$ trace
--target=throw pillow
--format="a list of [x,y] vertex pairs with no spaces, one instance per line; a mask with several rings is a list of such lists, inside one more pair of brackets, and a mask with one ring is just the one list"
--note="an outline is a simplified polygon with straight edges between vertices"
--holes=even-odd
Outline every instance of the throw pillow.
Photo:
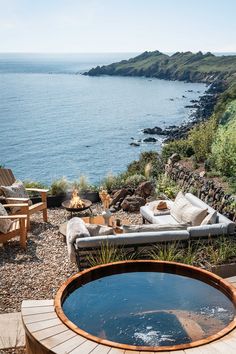
[[217,212],[215,211],[213,212],[212,212],[208,214],[207,215],[203,220],[201,223],[201,225],[214,224],[216,224],[217,220]]
[[176,220],[177,221],[180,223],[182,222],[182,214],[184,209],[190,207],[191,207],[191,205],[185,197],[183,193],[180,191],[177,195],[175,199],[174,203],[171,208],[170,213]]
[[[16,182],[15,182],[10,186],[1,186],[0,188],[4,194],[5,197],[8,198],[29,198],[29,196],[22,182],[20,181]],[[23,203],[19,200],[16,200],[12,201],[12,200],[7,203],[14,204]],[[15,213],[19,211],[21,209],[17,207],[13,208],[12,209],[12,213]],[[29,205],[32,205],[32,203],[30,199],[29,201]]]
[[128,233],[147,232],[165,231],[182,230],[186,230],[189,225],[190,224],[165,224],[161,225],[155,224],[148,224],[144,225],[123,225],[123,229],[124,233]]
[[201,225],[202,222],[205,217],[206,217],[208,209],[202,209],[198,207],[191,205],[186,207],[184,207],[182,213],[182,222],[187,223],[191,223],[191,226],[197,226]]
[[[9,219],[0,219],[0,232],[5,234],[6,233],[8,232],[12,224],[12,221]],[[8,215],[6,210],[2,204],[0,202],[0,216],[6,216]]]

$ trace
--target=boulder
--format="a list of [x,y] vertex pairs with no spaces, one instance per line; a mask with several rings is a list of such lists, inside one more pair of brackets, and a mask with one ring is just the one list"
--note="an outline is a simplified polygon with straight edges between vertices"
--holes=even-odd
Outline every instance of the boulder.
[[115,192],[115,195],[114,193],[113,198],[110,204],[110,206],[115,206],[116,209],[124,199],[129,193],[129,191],[127,189],[123,188]]
[[141,206],[145,205],[146,202],[145,199],[139,196],[135,195],[131,196],[127,196],[123,201],[121,205],[122,209],[125,211],[130,212],[134,212],[139,211]]
[[140,144],[135,142],[130,143],[130,147],[131,146],[137,147],[141,145]]
[[136,190],[134,194],[139,196],[145,199],[149,197],[152,193],[154,189],[154,188],[153,184],[149,181],[145,181],[145,182],[140,183]]
[[147,128],[143,129],[143,133],[146,134],[153,134],[162,135],[163,133],[163,132],[162,128],[155,126],[157,127],[151,128]]
[[153,137],[150,137],[143,139],[143,142],[151,142],[152,143],[157,141],[157,139]]

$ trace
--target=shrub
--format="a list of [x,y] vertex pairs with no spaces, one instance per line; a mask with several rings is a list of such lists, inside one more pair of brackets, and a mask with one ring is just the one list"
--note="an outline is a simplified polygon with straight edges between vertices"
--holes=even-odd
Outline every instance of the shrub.
[[[88,179],[85,175],[81,175],[79,179],[79,181],[75,181],[73,185],[74,185],[74,187],[78,189],[78,190],[82,192],[83,191],[91,190],[90,189],[90,185]],[[76,186],[75,184],[76,182]]]
[[147,167],[148,163],[151,168],[148,172],[150,178],[156,178],[163,172],[164,168],[164,166],[162,158],[157,152],[153,151],[147,151],[149,152],[145,152],[141,153],[138,161],[134,161],[128,165],[127,170],[125,174],[127,177],[131,175],[138,174],[144,175],[145,177],[145,172],[147,175]]
[[181,157],[188,157],[192,156],[194,152],[193,148],[191,144],[188,140],[177,140],[168,143],[163,146],[162,152],[162,156],[164,161],[167,162],[168,159],[172,154],[177,153],[181,155]]
[[221,172],[221,174],[229,177],[231,176],[235,176],[236,172],[236,112],[235,114],[235,119],[230,122],[224,126],[220,126],[217,132],[215,141],[212,146],[212,151],[211,158],[216,169]]
[[190,132],[188,136],[188,140],[192,147],[195,155],[196,161],[199,162],[206,160],[211,151],[211,148],[217,126],[215,116],[214,118],[214,114],[211,119],[208,121],[200,124],[193,128]]
[[[23,181],[23,184],[25,188],[35,188],[44,189],[48,189],[48,187],[44,184],[40,182],[36,181],[32,181],[27,180]],[[32,196],[37,196],[40,194],[37,192],[29,191],[29,195]]]
[[140,174],[135,174],[133,175],[132,175],[126,178],[124,183],[125,187],[136,188],[137,188],[140,183],[145,181],[146,180],[145,176],[144,176]]
[[163,194],[169,198],[172,199],[176,196],[180,189],[180,187],[169,177],[164,174],[163,174],[161,175],[160,175],[157,181],[156,187],[156,191],[157,195],[159,195]]
[[58,179],[52,182],[54,183],[51,184],[50,193],[52,195],[65,195],[68,189],[69,185],[69,184],[66,178],[64,177],[60,178],[62,179]]
[[108,191],[109,193],[116,189],[119,189],[123,187],[125,183],[125,178],[124,180],[123,174],[121,174],[117,176],[115,176],[111,173],[109,173],[101,182],[100,186]]

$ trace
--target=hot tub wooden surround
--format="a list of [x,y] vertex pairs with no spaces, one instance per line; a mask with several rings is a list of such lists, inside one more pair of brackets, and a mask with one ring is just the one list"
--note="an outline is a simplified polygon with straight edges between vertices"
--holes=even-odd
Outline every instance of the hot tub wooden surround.
[[[55,312],[54,307],[54,300],[30,300],[22,302],[22,317],[26,335],[26,344],[27,354],[44,354],[48,353],[65,354],[141,354],[154,353],[152,352],[143,352],[126,350],[109,347],[87,339],[77,334],[62,323]],[[230,333],[218,340],[202,346],[169,352],[167,351],[162,351],[162,353],[189,354],[236,354],[236,329],[230,332]],[[236,277],[226,279],[236,288]]]

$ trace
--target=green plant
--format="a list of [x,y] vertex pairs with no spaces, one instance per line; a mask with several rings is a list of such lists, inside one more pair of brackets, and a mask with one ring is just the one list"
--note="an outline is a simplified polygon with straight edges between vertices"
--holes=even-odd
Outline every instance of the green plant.
[[91,189],[89,188],[91,187],[89,183],[88,179],[85,175],[81,175],[79,179],[78,186],[79,191],[83,192]]
[[225,125],[220,126],[217,131],[214,143],[212,145],[212,151],[211,158],[213,162],[215,168],[222,173],[220,174],[230,177],[235,176],[236,172],[236,113],[236,101],[235,101],[231,114],[231,120]]
[[69,185],[69,184],[66,178],[64,177],[60,178],[62,179],[58,179],[52,182],[54,183],[51,184],[50,193],[52,195],[65,195],[67,192]]
[[146,180],[145,176],[144,176],[140,174],[135,174],[133,175],[132,175],[126,178],[124,182],[125,187],[136,188],[137,188],[140,183],[146,181]]
[[[46,185],[42,183],[37,181],[32,181],[26,180],[22,182],[24,183],[23,184],[25,188],[35,188],[44,189],[48,189],[48,185],[47,187]],[[38,196],[39,194],[38,192],[30,191],[28,192],[30,196]]]
[[211,148],[217,127],[217,123],[214,115],[206,122],[204,122],[199,124],[191,130],[188,136],[188,140],[192,147],[195,155],[196,161],[199,162],[206,160],[211,151]]
[[[149,152],[144,152],[140,154],[139,160],[133,162],[129,164],[125,173],[126,177],[136,174],[140,174],[144,176],[148,173],[149,174],[149,178],[156,178],[163,172],[164,168],[163,160],[162,159],[161,155],[154,151],[147,151]],[[147,170],[147,168],[148,163],[150,167]]]
[[213,243],[212,241],[209,241],[208,250],[210,257],[210,262],[214,264],[215,265],[224,263],[232,257],[235,256],[236,248],[235,244],[230,240],[225,237],[222,237],[218,239]]
[[186,264],[193,265],[197,263],[198,255],[198,249],[199,245],[197,244],[195,247],[194,244],[190,241],[189,240],[187,247],[183,249],[181,255],[180,253],[180,257],[179,261]]
[[181,157],[189,157],[193,155],[194,153],[194,151],[190,141],[186,140],[177,140],[168,143],[163,146],[162,152],[162,156],[164,161],[167,162],[168,158],[175,153],[177,153],[181,155]]
[[153,249],[149,250],[148,253],[149,257],[154,260],[171,261],[178,261],[181,259],[182,255],[182,251],[179,246],[179,243],[175,242],[171,243],[166,243],[155,245],[154,244]]
[[119,261],[135,259],[136,255],[136,253],[135,252],[127,253],[124,248],[119,248],[114,245],[110,244],[107,242],[103,242],[101,245],[100,249],[95,253],[97,254],[92,254],[92,253],[87,256],[86,259],[90,267],[102,264],[110,263]]
[[176,196],[180,189],[180,187],[168,176],[164,174],[163,174],[159,176],[159,177],[156,184],[156,191],[157,195],[165,194],[168,198],[172,199]]
[[125,177],[121,174],[117,176],[115,176],[111,173],[109,173],[101,182],[100,188],[106,189],[109,193],[114,190],[116,189],[120,189],[120,188],[124,187],[125,181]]

